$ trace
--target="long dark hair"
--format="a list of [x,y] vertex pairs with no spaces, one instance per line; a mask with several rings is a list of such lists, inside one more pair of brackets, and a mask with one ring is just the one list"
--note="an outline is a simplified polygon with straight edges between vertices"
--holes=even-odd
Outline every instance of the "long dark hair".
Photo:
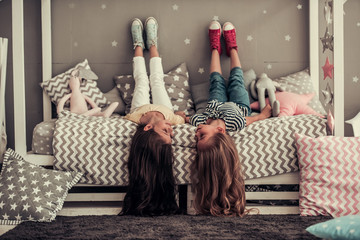
[[129,183],[128,189],[124,201],[121,215],[139,215],[143,216],[176,214],[179,210],[176,201],[176,188],[175,179],[173,175],[173,156],[170,144],[165,144],[159,135],[152,129],[144,131],[145,125],[140,124],[132,140],[129,158],[128,161]]
[[245,189],[244,178],[237,150],[231,137],[227,134],[217,133],[208,140],[208,146],[205,148],[198,148],[196,158],[191,167],[191,176],[195,194],[193,205],[197,213],[202,214],[207,214],[215,216],[243,216],[249,212],[245,209],[246,200],[245,197]]

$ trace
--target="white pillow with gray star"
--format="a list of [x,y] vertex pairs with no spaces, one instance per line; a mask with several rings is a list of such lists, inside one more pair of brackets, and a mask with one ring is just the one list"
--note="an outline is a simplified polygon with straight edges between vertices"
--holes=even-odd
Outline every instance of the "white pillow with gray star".
[[48,169],[30,163],[26,161],[18,154],[9,148],[4,155],[4,160],[0,175],[0,224],[18,224],[24,221],[34,221],[49,222],[55,219],[56,215],[62,208],[64,201],[68,194],[68,190],[80,180],[82,173],[64,171],[60,171]]

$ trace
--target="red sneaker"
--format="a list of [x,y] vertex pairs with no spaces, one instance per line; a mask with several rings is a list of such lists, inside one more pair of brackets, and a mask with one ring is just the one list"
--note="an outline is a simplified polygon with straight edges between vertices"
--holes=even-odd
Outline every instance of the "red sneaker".
[[221,39],[221,27],[220,23],[216,21],[212,21],[210,24],[208,32],[209,36],[211,50],[216,49],[218,50],[219,54],[220,56],[222,52],[222,51],[220,39]]
[[223,26],[223,35],[225,40],[226,46],[226,52],[227,56],[230,56],[230,50],[233,49],[238,49],[236,39],[236,30],[233,24],[229,22],[226,22]]

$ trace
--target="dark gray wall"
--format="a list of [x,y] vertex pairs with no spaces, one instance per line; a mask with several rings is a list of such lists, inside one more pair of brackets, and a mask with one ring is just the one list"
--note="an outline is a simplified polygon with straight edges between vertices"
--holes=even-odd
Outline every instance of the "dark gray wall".
[[[293,1],[289,0],[239,0],[217,1],[201,0],[193,1],[135,0],[131,1],[109,0],[104,1],[92,0],[52,0],[52,9],[53,75],[61,73],[85,58],[89,60],[90,65],[99,78],[98,84],[103,93],[114,87],[112,79],[115,74],[130,74],[133,51],[129,26],[134,16],[144,20],[149,16],[155,16],[159,22],[159,49],[162,57],[165,72],[181,62],[187,62],[191,81],[196,82],[208,81],[210,54],[208,46],[207,29],[209,22],[217,15],[220,22],[231,21],[237,28],[237,38],[239,45],[239,53],[244,69],[253,68],[257,73],[266,72],[270,77],[274,78],[304,69],[309,63],[308,4],[308,0]],[[38,83],[42,81],[41,72],[41,25],[40,21],[41,11],[40,0],[25,0],[24,4],[25,18],[25,54],[28,144],[30,148],[32,128],[42,120],[42,91]],[[360,1],[348,0],[345,6],[345,58],[345,79],[346,95],[345,120],[352,117],[360,110],[358,94],[360,83],[351,82],[354,75],[360,77],[357,45],[360,34],[360,27],[355,26],[359,19]],[[5,0],[0,3],[0,36],[10,38],[9,50],[6,94],[7,104],[7,129],[9,137],[9,147],[13,146],[12,54],[11,47],[11,0]],[[229,67],[229,59],[223,55],[222,62],[225,76]],[[352,135],[351,129],[347,126],[345,135]],[[185,44],[184,39],[190,39],[190,44]],[[199,73],[199,68],[204,68],[205,73]],[[286,34],[291,37],[290,41],[285,40]],[[113,41],[117,42],[117,46],[112,46]],[[252,36],[252,40],[248,41],[248,36]]]

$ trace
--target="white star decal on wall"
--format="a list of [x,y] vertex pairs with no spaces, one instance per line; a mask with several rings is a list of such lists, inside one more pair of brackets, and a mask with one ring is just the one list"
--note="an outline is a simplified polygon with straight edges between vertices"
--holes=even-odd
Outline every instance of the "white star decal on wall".
[[185,45],[190,45],[190,39],[188,38],[187,37],[184,41]]
[[202,74],[204,73],[204,68],[199,68],[198,71],[201,75]]
[[111,45],[112,43],[112,47],[116,47],[118,43],[118,42],[114,40],[115,41],[112,41]]
[[356,76],[353,77],[353,82],[357,83],[359,80],[360,79]]
[[267,69],[272,69],[272,65],[270,64],[268,64],[267,67]]
[[250,35],[247,36],[247,41],[252,41],[253,39],[254,38]]
[[214,16],[213,19],[215,21],[219,21],[219,16]]
[[179,6],[176,4],[175,3],[172,7],[173,10],[176,11],[178,10]]
[[291,36],[289,34],[285,36],[285,39],[286,41],[290,41],[291,40]]
[[105,10],[107,6],[105,5],[107,4],[102,4],[101,7],[102,10]]
[[302,5],[300,4],[298,4],[297,7],[298,10],[301,10],[302,9]]
[[267,14],[267,10],[263,10],[263,14]]
[[357,27],[360,27],[360,22],[357,22]]

